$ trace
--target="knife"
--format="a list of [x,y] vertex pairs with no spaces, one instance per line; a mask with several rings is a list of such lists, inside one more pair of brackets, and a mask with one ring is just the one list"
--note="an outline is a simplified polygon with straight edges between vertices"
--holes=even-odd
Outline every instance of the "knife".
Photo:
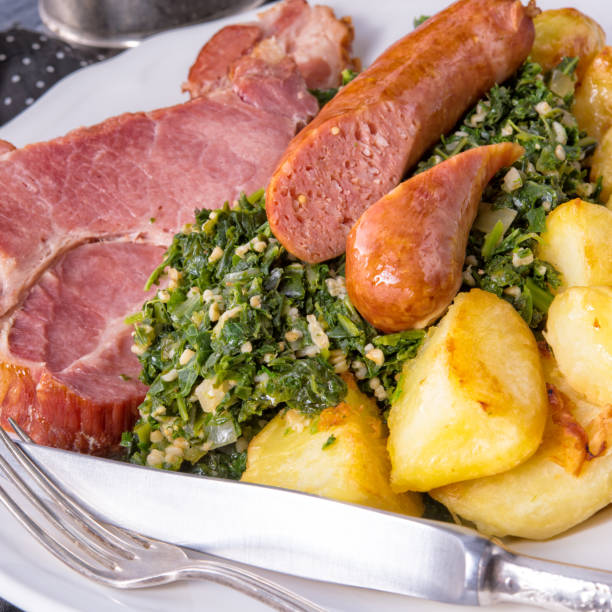
[[133,530],[148,536],[248,564],[312,579],[391,592],[456,604],[481,605],[502,602],[523,603],[550,609],[612,611],[612,572],[559,563],[513,553],[499,544],[461,526],[408,517],[297,492],[259,485],[158,470],[21,442],[22,447],[70,493],[101,519]]

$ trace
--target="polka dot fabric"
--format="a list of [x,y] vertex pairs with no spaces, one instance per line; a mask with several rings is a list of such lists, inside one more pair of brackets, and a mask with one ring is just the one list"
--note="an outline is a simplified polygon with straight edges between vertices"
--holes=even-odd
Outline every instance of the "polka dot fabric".
[[74,47],[43,34],[15,27],[0,34],[0,125],[5,123],[31,104],[56,82],[73,71],[116,54],[116,50],[105,50]]

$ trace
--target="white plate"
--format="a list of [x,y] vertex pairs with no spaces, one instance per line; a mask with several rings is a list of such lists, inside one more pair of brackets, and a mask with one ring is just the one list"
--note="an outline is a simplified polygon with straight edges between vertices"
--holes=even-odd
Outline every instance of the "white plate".
[[[73,128],[93,124],[120,112],[153,109],[185,100],[179,89],[201,46],[214,32],[227,23],[248,20],[252,13],[161,34],[149,39],[137,48],[94,66],[83,69],[61,81],[32,106],[0,130],[0,137],[19,146],[61,135]],[[91,583],[66,568],[34,542],[4,509],[0,509],[0,595],[26,610],[45,611],[87,610],[91,612],[118,610],[176,611],[237,610],[253,612],[267,609],[260,604],[228,589],[209,583],[189,583],[138,591],[117,591]],[[411,30],[414,17],[436,12],[448,4],[447,0],[348,0],[328,0],[338,15],[352,15],[356,32],[355,51],[366,65],[389,44]],[[329,609],[355,612],[376,610],[394,612],[421,611],[450,612],[459,608],[389,594],[310,581],[261,571]],[[561,537],[544,543],[518,541],[511,544],[517,550],[542,557],[612,570],[612,557],[604,543],[612,540],[612,509],[608,508],[584,524]],[[600,0],[581,0],[563,4],[563,0],[537,0],[541,9],[573,5],[598,20],[612,41],[612,6]],[[507,612],[526,608],[505,605]],[[137,503],[137,500],[122,500],[117,503]],[[474,610],[493,610],[497,608],[474,608]]]

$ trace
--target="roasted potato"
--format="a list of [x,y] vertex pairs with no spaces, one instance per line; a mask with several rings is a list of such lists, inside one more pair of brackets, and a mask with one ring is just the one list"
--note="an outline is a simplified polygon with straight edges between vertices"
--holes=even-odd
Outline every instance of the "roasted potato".
[[389,480],[390,465],[386,447],[387,431],[379,415],[376,403],[359,391],[352,377],[347,377],[348,393],[345,401],[337,406],[326,409],[314,420],[293,410],[279,414],[254,437],[248,448],[247,468],[241,479],[246,481],[298,490],[335,499],[411,515],[422,515],[422,503],[417,493],[397,494],[391,491]]
[[593,182],[602,177],[602,183],[601,200],[607,203],[608,208],[612,208],[612,128],[609,128],[605,133],[598,144],[591,158],[591,166],[590,177]]
[[430,333],[416,358],[405,363],[389,416],[390,436],[388,446],[392,464],[391,483],[395,491],[413,490],[424,491],[449,483],[505,471],[522,462],[535,452],[541,441],[547,413],[546,391],[537,346],[531,330],[509,303],[491,293],[475,289],[467,293],[460,293],[437,328]]
[[576,91],[574,103],[572,110],[580,127],[599,142],[605,133],[612,125],[612,47],[606,45],[593,59],[585,71],[583,79]]
[[545,539],[560,533],[581,522],[612,501],[612,407],[599,407],[588,402],[571,388],[559,371],[551,353],[543,357],[545,375],[549,386],[550,412],[542,444],[534,456],[516,468],[498,475],[450,485],[434,490],[430,494],[456,514],[475,523],[479,531],[489,535],[501,536],[510,535],[535,539]]
[[559,206],[546,217],[546,228],[537,252],[539,258],[549,262],[563,275],[563,289],[573,286],[612,285],[612,215],[612,211],[603,206],[586,202],[579,199],[574,199]]
[[600,286],[598,287],[573,287],[555,297],[549,309],[548,318],[545,336],[553,351],[560,370],[574,390],[582,394],[591,402],[603,406],[612,404],[612,286]]
[[595,55],[605,46],[605,33],[599,24],[589,17],[574,8],[563,8],[544,11],[534,18],[534,22],[536,35],[531,54],[532,59],[542,65],[545,70],[549,70],[557,66],[564,57],[580,57],[576,72],[579,81]]

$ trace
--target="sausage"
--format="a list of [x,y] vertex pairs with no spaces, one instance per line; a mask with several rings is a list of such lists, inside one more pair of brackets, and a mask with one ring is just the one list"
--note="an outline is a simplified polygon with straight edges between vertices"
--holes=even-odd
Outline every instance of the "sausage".
[[459,0],[389,48],[364,72],[340,91],[321,111],[317,117],[293,139],[273,175],[266,192],[266,208],[272,231],[289,252],[308,262],[319,262],[344,253],[348,233],[362,212],[397,185],[404,174],[443,133],[449,131],[468,108],[497,82],[501,82],[515,72],[528,55],[534,39],[534,27],[528,10],[517,0]]
[[469,232],[476,216],[482,193],[488,182],[500,168],[510,165],[525,152],[518,144],[505,142],[472,149],[457,155],[404,182],[364,212],[348,236],[346,254],[346,281],[349,297],[362,316],[375,327],[386,332],[425,327],[439,317],[448,307],[461,285],[462,272]]

